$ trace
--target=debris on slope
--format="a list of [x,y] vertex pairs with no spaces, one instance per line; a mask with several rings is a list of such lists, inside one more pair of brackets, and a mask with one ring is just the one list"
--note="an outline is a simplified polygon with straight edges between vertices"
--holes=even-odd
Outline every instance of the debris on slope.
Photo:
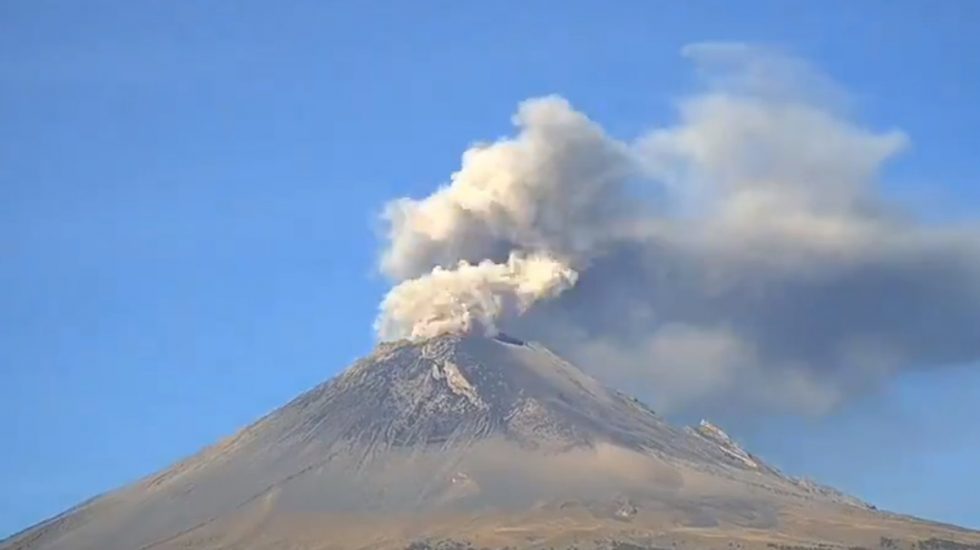
[[706,420],[702,419],[696,429],[692,430],[692,432],[719,445],[720,449],[729,457],[733,460],[750,469],[758,470],[761,464],[750,454],[743,449],[722,430],[718,427]]

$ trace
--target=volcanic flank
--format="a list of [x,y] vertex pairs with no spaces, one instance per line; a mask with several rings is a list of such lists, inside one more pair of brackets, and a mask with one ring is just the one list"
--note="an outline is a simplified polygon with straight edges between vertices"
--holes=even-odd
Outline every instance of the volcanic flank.
[[449,334],[424,340],[385,343],[336,378],[317,387],[230,438],[152,477],[92,500],[0,543],[2,550],[266,549],[479,547],[578,548],[756,547],[833,548],[860,547],[980,548],[980,533],[884,513],[830,488],[786,476],[743,449],[718,428],[704,421],[698,428],[675,429],[636,399],[609,389],[539,345],[500,335],[492,338]]

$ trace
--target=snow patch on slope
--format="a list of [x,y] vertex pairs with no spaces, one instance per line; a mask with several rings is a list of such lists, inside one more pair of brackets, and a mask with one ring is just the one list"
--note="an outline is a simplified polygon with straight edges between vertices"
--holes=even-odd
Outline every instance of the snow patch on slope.
[[456,364],[451,361],[447,360],[442,363],[441,372],[438,364],[433,364],[433,376],[438,379],[445,379],[449,388],[453,393],[464,397],[477,408],[484,409],[488,408],[487,404],[481,399],[476,389],[464,375]]
[[733,460],[750,469],[757,470],[760,468],[760,464],[747,452],[738,445],[729,435],[719,428],[706,420],[702,419],[697,427],[693,432],[702,437],[717,444],[722,451]]

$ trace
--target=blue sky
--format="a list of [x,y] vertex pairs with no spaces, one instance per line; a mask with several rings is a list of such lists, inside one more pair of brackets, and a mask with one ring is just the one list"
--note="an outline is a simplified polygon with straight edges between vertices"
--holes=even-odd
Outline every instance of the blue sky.
[[[694,84],[691,68],[678,51],[691,42],[729,40],[775,45],[808,60],[851,91],[857,118],[874,128],[902,128],[912,147],[888,168],[888,193],[929,220],[971,220],[980,216],[980,172],[975,155],[980,139],[979,5],[968,1],[827,3],[634,2],[428,3],[221,3],[21,1],[0,4],[0,442],[0,537],[53,514],[81,500],[149,473],[237,429],[344,367],[373,346],[371,325],[387,283],[376,274],[378,210],[393,196],[426,194],[458,167],[460,153],[474,141],[511,133],[509,118],[519,100],[559,92],[616,136],[628,138],[673,119],[673,102]],[[882,507],[980,528],[980,427],[980,371],[967,364],[950,370],[913,372],[827,418],[773,418],[737,432],[747,446],[792,473],[805,474],[856,493]]]

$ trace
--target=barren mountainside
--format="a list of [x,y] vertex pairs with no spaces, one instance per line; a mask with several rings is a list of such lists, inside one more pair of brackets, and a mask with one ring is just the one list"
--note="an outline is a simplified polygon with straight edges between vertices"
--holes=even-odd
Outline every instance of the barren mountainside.
[[418,342],[385,343],[331,381],[318,386],[225,441],[140,482],[92,500],[1,542],[1,550],[40,550],[430,548],[796,548],[980,548],[980,533],[881,512],[832,488],[786,476],[740,446],[708,421],[693,428],[676,429],[635,399],[606,387],[541,346],[501,335],[495,338],[449,335]]

